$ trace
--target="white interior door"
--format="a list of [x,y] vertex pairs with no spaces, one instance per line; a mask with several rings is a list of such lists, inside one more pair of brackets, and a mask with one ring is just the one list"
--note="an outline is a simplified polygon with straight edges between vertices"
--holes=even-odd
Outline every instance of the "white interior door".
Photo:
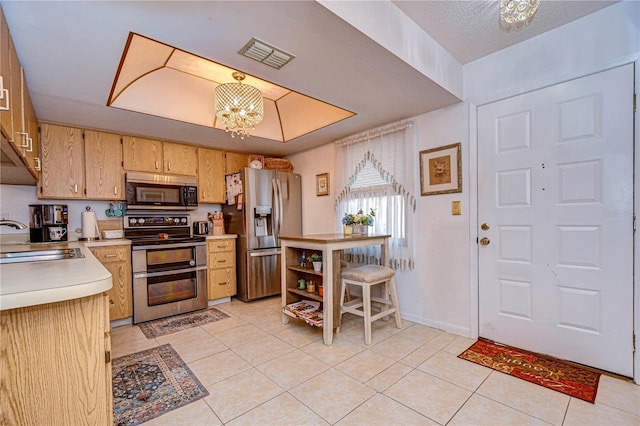
[[479,336],[509,345],[570,360],[627,376],[633,376],[632,334],[633,330],[633,65],[628,65],[478,107],[478,175],[479,299]]

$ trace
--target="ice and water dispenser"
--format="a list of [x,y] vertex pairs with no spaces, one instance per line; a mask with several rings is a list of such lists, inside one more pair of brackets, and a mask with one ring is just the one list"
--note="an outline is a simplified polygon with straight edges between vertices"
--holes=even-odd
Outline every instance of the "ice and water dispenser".
[[255,232],[256,237],[263,237],[272,235],[271,222],[272,208],[269,206],[255,206],[254,222]]

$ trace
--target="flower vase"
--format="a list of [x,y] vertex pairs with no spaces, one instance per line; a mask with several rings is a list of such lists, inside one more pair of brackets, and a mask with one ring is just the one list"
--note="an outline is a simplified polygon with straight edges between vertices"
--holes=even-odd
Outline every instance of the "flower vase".
[[346,225],[343,227],[343,231],[344,235],[351,235],[353,232],[353,227],[350,225]]
[[317,272],[321,272],[322,266],[322,262],[312,262],[314,271]]
[[353,234],[366,235],[368,234],[368,226],[366,225],[354,225],[353,228]]

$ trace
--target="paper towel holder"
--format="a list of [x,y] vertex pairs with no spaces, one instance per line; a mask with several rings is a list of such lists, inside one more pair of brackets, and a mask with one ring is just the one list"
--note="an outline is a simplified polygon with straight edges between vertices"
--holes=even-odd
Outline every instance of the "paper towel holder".
[[[81,241],[90,241],[99,240],[100,234],[96,217],[95,212],[92,212],[90,206],[86,206],[85,209],[86,211],[81,213],[82,219],[82,237],[78,239]],[[89,232],[88,228],[92,228],[93,236],[86,236]]]

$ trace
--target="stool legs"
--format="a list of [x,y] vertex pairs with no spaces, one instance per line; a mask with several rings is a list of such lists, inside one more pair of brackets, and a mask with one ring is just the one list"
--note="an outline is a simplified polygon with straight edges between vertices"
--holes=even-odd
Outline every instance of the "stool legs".
[[390,292],[391,302],[395,310],[395,320],[397,328],[402,328],[402,324],[397,294],[395,279],[395,277],[392,277],[389,282],[390,286]]
[[371,297],[371,285],[363,285],[362,288],[364,319],[365,345],[371,345]]

